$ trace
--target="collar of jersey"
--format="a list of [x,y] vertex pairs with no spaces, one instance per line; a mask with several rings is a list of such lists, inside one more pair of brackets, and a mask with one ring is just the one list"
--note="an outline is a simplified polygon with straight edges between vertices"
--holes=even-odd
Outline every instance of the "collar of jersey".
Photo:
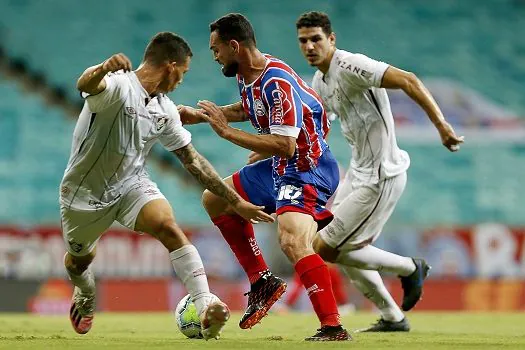
[[131,71],[129,75],[130,75],[131,79],[141,92],[142,96],[141,97],[142,99],[147,98],[149,99],[154,98],[148,94],[148,93],[144,88],[140,81],[136,75],[134,71]]

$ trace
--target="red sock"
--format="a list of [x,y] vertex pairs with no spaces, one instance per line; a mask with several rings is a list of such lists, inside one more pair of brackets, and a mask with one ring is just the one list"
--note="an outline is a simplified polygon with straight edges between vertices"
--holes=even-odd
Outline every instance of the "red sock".
[[340,325],[339,315],[331,284],[330,275],[326,264],[318,254],[313,254],[303,258],[296,263],[295,268],[296,272],[300,275],[301,280],[306,289],[314,309],[322,325],[335,326]]
[[263,271],[269,270],[254,235],[253,225],[238,215],[223,215],[211,220],[219,229],[246,273],[251,283],[257,281]]
[[291,289],[292,290],[287,293],[286,305],[290,307],[292,307],[297,301],[303,289],[303,284],[299,275],[299,274],[295,273],[293,284]]
[[328,267],[332,284],[332,288],[337,305],[342,305],[348,303],[348,298],[346,293],[344,281],[339,270],[336,266],[333,265]]

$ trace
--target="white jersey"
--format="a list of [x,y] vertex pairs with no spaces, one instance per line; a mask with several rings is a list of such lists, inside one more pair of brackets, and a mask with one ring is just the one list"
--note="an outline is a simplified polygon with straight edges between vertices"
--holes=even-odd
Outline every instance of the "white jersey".
[[383,75],[388,67],[386,63],[380,62],[360,54],[355,54],[342,50],[336,50],[332,59],[328,72],[323,76],[322,72],[317,71],[314,76],[312,86],[321,97],[324,102],[328,114],[335,114],[340,120],[343,134],[351,146],[352,150],[352,157],[350,167],[352,172],[354,185],[365,184],[376,184],[381,180],[401,174],[409,167],[410,161],[408,154],[399,148],[396,141],[393,116],[390,107],[390,103],[385,89],[380,88]]
[[159,140],[169,152],[188,145],[191,140],[191,134],[183,128],[177,108],[169,98],[161,93],[151,98],[141,84],[134,72],[119,72],[105,76],[106,89],[97,95],[87,96],[75,128],[69,161],[60,187],[60,203],[68,209],[90,211],[104,208],[115,203],[130,186],[148,174],[145,169],[145,159],[154,144]]

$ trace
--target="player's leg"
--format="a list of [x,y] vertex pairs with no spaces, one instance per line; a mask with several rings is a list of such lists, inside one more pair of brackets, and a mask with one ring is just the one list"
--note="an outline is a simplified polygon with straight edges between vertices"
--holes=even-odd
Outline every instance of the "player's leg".
[[324,259],[346,266],[369,270],[384,271],[395,273],[401,278],[405,292],[403,307],[405,311],[411,309],[420,298],[422,291],[422,283],[428,272],[429,267],[423,260],[400,256],[368,245],[375,240],[393,211],[398,200],[403,192],[406,182],[406,174],[402,174],[394,178],[388,179],[376,186],[360,187],[350,192],[339,204],[334,213],[335,219],[317,235],[314,241],[314,247]]
[[147,233],[160,241],[168,251],[171,262],[176,274],[181,280],[192,299],[200,316],[202,324],[202,333],[205,339],[218,338],[223,327],[230,316],[228,307],[210,292],[207,279],[201,258],[196,248],[192,245],[176,222],[170,205],[153,182],[145,179],[128,191],[122,200],[117,219],[123,225],[136,231]]
[[96,305],[96,289],[94,276],[90,268],[89,268],[95,256],[96,248],[85,256],[79,257],[66,253],[64,260],[64,264],[70,280],[74,286],[74,290],[69,314],[71,323],[75,331],[80,334],[86,334],[92,327]]
[[378,271],[359,269],[343,265],[340,265],[357,289],[378,308],[381,316],[380,320],[369,328],[359,330],[365,332],[385,332],[410,331],[410,326],[403,313],[395,301],[386,288]]
[[357,250],[341,252],[337,260],[339,264],[366,270],[385,271],[397,274],[401,281],[404,293],[402,305],[402,308],[405,312],[411,310],[421,298],[423,290],[423,283],[428,275],[430,267],[424,259],[404,257],[383,250],[370,245]]
[[[240,328],[244,329],[253,327],[264,317],[272,306],[286,290],[286,283],[281,279],[270,272],[255,238],[252,224],[233,212],[226,202],[221,198],[206,190],[203,195],[203,204],[213,222],[217,226],[249,278],[251,285],[248,295],[248,306],[239,323]],[[245,199],[255,204],[265,206],[267,212],[271,213],[275,211],[275,193],[272,172],[271,160],[264,160],[245,167],[235,174],[224,180],[232,187]]]
[[283,252],[294,266],[297,273],[299,275],[303,285],[307,292],[314,310],[321,324],[321,330],[315,335],[305,340],[321,340],[325,341],[334,340],[345,340],[349,339],[348,333],[341,327],[340,318],[332,288],[329,271],[326,264],[319,255],[314,252],[311,242],[317,230],[317,224],[311,215],[299,212],[287,211],[278,215],[278,225],[279,241]]
[[[314,247],[325,260],[357,268],[373,270],[383,270],[394,273],[400,276],[407,276],[413,273],[416,267],[411,258],[401,256],[369,246],[377,237],[393,211],[405,185],[406,177],[400,175],[399,179],[395,178],[386,180],[377,185],[362,186],[352,190],[340,201],[336,203],[334,211],[334,219],[324,228],[320,231],[314,241]],[[344,185],[347,185],[347,178]]]
[[[222,198],[205,189],[202,200],[204,207],[208,213],[212,221],[219,229],[222,235],[228,244],[245,272],[251,283],[255,283],[268,269],[266,262],[256,240],[252,223],[244,219],[233,211],[227,202]],[[234,189],[233,175],[223,180]]]
[[[337,265],[327,264],[332,286],[333,293],[336,301],[337,305],[343,305],[348,302],[348,298],[345,290],[344,283],[343,279],[339,270],[336,266]],[[299,275],[295,272],[291,290],[289,288],[285,302],[285,308],[292,308],[299,298],[301,293],[303,290],[303,284]]]
[[339,181],[339,171],[337,162],[328,149],[320,158],[316,167],[307,172],[290,172],[278,178],[276,198],[276,209],[278,225],[279,239],[282,251],[294,265],[295,269],[301,280],[321,324],[321,327],[316,334],[305,339],[309,341],[327,341],[348,340],[352,339],[340,323],[339,314],[332,288],[328,267],[319,255],[313,251],[312,240],[319,227],[323,227],[332,219],[332,213],[325,208],[329,198],[336,191]]
[[64,265],[70,280],[74,286],[74,289],[70,311],[70,321],[75,331],[80,334],[85,334],[91,329],[93,322],[96,305],[96,289],[94,276],[90,266],[96,254],[96,244],[103,233],[114,221],[114,208],[109,208],[94,212],[81,212],[67,209],[62,206],[61,213],[62,232],[67,251],[64,257]]

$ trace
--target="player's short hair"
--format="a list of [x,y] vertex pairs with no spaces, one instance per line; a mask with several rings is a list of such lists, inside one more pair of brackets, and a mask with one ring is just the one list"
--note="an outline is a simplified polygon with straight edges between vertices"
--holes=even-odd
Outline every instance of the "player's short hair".
[[155,65],[159,65],[166,62],[177,62],[177,64],[181,64],[189,57],[194,56],[188,43],[180,36],[171,32],[159,32],[150,41],[147,46],[144,55],[144,60]]
[[327,14],[322,12],[316,11],[313,11],[304,13],[300,16],[296,22],[296,28],[297,30],[304,27],[308,28],[315,27],[320,27],[327,36],[332,33],[332,29],[331,22]]
[[217,31],[219,38],[223,41],[235,40],[243,43],[248,46],[255,46],[256,44],[255,34],[252,25],[246,17],[238,13],[230,13],[218,19],[210,24],[210,32]]

